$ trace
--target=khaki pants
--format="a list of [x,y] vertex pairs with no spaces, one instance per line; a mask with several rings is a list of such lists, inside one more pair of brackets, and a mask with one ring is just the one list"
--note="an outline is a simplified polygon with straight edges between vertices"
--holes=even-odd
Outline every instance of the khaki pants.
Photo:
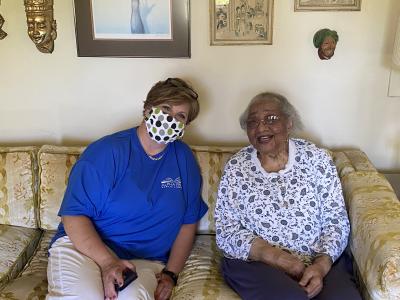
[[[104,300],[104,294],[100,269],[94,261],[77,251],[68,237],[67,236],[57,239],[48,252],[50,253],[47,271],[48,279],[48,293],[46,300],[72,299],[77,300]],[[138,278],[118,294],[118,300],[131,300],[135,299],[142,300],[153,300],[155,290],[157,286],[156,274],[162,271],[164,266],[161,262],[144,260],[130,260],[136,267]]]

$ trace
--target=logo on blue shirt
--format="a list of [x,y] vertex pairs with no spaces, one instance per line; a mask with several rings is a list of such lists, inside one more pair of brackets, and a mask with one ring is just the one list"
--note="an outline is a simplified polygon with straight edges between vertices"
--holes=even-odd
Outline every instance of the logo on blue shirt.
[[181,189],[181,181],[180,177],[177,177],[175,180],[169,177],[168,177],[161,181],[161,188],[172,188]]

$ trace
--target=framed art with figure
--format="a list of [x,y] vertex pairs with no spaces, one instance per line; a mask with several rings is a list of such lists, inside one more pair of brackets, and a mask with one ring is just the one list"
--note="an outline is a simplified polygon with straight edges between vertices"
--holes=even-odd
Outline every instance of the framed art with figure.
[[101,56],[124,57],[190,57],[190,29],[189,0],[74,0],[75,8],[75,24],[78,56]]
[[361,10],[361,0],[294,0],[295,4],[294,9],[296,11],[344,11],[353,10],[357,11]]
[[215,45],[266,44],[272,44],[273,24],[273,0],[210,0],[210,35],[211,45]]

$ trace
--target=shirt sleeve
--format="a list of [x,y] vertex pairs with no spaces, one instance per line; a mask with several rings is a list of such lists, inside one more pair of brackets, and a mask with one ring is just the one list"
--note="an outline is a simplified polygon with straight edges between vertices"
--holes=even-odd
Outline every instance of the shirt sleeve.
[[106,186],[96,170],[90,162],[83,160],[79,160],[74,166],[70,173],[68,185],[58,214],[59,216],[72,215],[83,215],[93,219],[100,214],[106,198]]
[[201,175],[199,167],[190,149],[188,149],[186,153],[186,159],[184,160],[186,163],[185,169],[186,171],[185,181],[186,185],[185,197],[187,198],[187,208],[183,220],[183,224],[193,224],[197,222],[207,213],[208,207],[203,200],[201,195],[202,183]]
[[233,196],[238,193],[234,190],[236,185],[235,180],[235,176],[232,171],[229,162],[226,167],[219,186],[215,211],[216,239],[217,246],[224,252],[225,256],[238,259],[247,260],[249,256],[252,242],[257,236],[243,226],[240,221],[240,214],[237,208],[239,204],[234,202],[233,200],[238,198]]
[[342,191],[341,183],[337,173],[336,168],[330,156],[324,151],[319,161],[316,165],[318,177],[318,188],[320,200],[322,205],[321,216],[322,228],[320,238],[313,248],[316,254],[326,254],[330,256],[334,262],[342,253],[347,245],[350,228],[349,222],[343,196]]

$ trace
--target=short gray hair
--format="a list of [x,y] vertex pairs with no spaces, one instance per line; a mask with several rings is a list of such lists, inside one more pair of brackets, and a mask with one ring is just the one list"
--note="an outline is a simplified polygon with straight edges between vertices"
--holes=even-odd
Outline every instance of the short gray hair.
[[259,94],[252,98],[245,110],[241,115],[239,120],[241,128],[246,131],[247,127],[247,122],[249,111],[252,105],[256,103],[263,102],[268,102],[272,101],[278,104],[281,112],[290,120],[291,120],[293,124],[292,131],[302,130],[303,126],[301,119],[295,107],[283,96],[279,94],[270,92],[264,92]]

